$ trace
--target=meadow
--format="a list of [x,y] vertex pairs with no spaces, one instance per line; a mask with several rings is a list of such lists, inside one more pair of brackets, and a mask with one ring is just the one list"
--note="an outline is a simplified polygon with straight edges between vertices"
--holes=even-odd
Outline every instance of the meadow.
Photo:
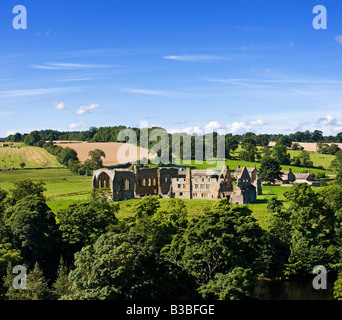
[[92,186],[91,181],[91,177],[74,175],[70,170],[63,168],[57,169],[25,169],[6,171],[0,171],[0,188],[7,190],[13,187],[13,183],[26,179],[29,179],[35,182],[43,181],[47,190],[45,194],[47,198],[67,195],[85,193],[90,193]]
[[54,156],[50,154],[45,150],[38,147],[26,146],[22,144],[14,144],[10,147],[0,147],[0,170],[5,170],[10,168],[14,168],[18,169],[21,168],[20,164],[25,162],[25,168],[58,168],[63,167],[57,160]]

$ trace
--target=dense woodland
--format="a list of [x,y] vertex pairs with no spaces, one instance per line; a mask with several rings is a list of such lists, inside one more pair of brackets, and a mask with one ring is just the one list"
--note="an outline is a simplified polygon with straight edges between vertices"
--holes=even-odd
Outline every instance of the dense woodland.
[[[295,185],[284,194],[288,205],[273,197],[268,200],[269,227],[266,231],[260,227],[248,206],[230,204],[226,199],[218,200],[214,205],[192,220],[188,219],[186,207],[181,199],[170,199],[166,210],[160,210],[158,198],[147,197],[137,201],[132,208],[132,217],[118,220],[116,216],[121,204],[108,202],[104,191],[93,193],[91,200],[72,205],[53,214],[44,197],[44,184],[25,180],[18,183],[8,192],[0,189],[0,297],[5,300],[58,299],[84,300],[147,299],[221,299],[226,300],[249,299],[258,277],[311,277],[314,265],[325,265],[329,276],[340,276],[335,284],[335,297],[342,299],[342,186],[332,185],[315,191],[305,184]],[[16,290],[12,288],[13,266],[21,264],[28,268],[27,290]]]

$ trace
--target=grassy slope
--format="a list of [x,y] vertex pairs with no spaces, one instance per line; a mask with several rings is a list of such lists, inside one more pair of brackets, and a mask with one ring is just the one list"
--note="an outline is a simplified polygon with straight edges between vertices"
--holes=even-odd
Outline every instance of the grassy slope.
[[19,164],[23,162],[26,164],[25,168],[57,168],[62,166],[53,155],[49,154],[46,150],[38,147],[24,146],[16,145],[16,147],[0,147],[0,169],[17,168],[21,168]]

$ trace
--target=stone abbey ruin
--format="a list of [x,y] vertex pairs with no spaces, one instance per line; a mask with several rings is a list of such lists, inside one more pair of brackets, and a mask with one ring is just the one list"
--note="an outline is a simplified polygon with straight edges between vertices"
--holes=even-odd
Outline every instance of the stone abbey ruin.
[[101,169],[94,171],[92,182],[93,188],[97,189],[102,188],[107,188],[111,190],[111,197],[113,201],[119,201],[137,198],[150,195],[156,195],[163,198],[202,199],[208,199],[215,200],[224,198],[228,198],[231,203],[240,204],[255,203],[258,194],[262,194],[261,183],[256,174],[256,168],[238,168],[233,176],[228,166],[224,166],[221,171],[209,170],[192,170],[187,167],[185,171],[176,168],[158,167],[153,168],[141,167],[134,165],[133,170],[123,169]]

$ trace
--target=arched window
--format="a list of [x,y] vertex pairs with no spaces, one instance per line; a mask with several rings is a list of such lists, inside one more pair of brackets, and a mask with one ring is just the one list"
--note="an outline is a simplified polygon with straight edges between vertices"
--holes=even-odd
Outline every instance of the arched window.
[[110,179],[108,175],[104,172],[102,172],[99,176],[98,180],[98,184],[99,188],[110,188]]

